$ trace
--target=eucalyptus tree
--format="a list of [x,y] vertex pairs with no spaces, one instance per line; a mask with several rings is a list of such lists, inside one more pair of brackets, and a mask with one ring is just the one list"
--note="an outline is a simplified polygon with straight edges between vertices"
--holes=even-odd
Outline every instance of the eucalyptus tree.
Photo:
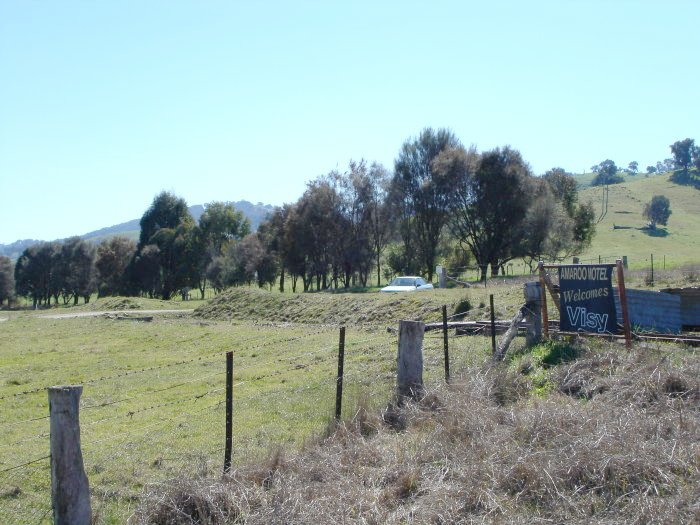
[[454,134],[446,129],[425,128],[417,138],[407,140],[402,146],[395,162],[394,175],[392,181],[392,201],[399,214],[400,226],[399,231],[403,241],[405,255],[416,254],[418,266],[427,272],[429,280],[432,279],[438,247],[444,226],[447,222],[453,184],[451,178],[433,169],[433,162],[443,150],[460,147],[460,143]]
[[12,260],[6,256],[0,256],[0,306],[2,306],[3,302],[7,301],[9,305],[13,300],[15,296],[14,267]]
[[104,296],[117,295],[126,293],[127,289],[125,278],[126,270],[136,251],[136,242],[128,238],[121,236],[114,236],[98,244],[95,264],[97,272],[98,286],[98,296]]
[[133,286],[140,292],[144,292],[151,296],[169,299],[175,290],[184,282],[182,265],[187,266],[192,262],[182,256],[183,251],[178,244],[182,244],[182,238],[194,225],[194,221],[190,214],[185,200],[167,192],[163,191],[155,197],[151,205],[143,215],[140,222],[141,230],[136,252],[128,270]]
[[482,279],[486,277],[487,268],[490,264],[492,275],[497,275],[500,267],[518,254],[515,250],[523,233],[523,226],[529,207],[532,189],[530,169],[518,151],[507,146],[479,154],[472,148],[467,150],[462,146],[446,150],[434,161],[434,168],[452,181],[452,197],[450,205],[450,226],[457,240],[471,250],[481,270]]
[[74,305],[78,305],[78,300],[82,297],[85,303],[89,302],[92,293],[97,290],[97,284],[95,264],[96,251],[94,245],[89,242],[78,237],[72,237],[64,241],[57,256],[58,274],[61,280],[60,286],[65,302],[72,298]]

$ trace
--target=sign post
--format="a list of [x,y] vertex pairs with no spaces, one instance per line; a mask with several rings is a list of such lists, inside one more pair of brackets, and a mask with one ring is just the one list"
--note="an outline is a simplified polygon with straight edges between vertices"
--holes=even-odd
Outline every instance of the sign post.
[[621,309],[623,317],[623,326],[626,346],[629,350],[631,346],[631,326],[630,322],[626,296],[626,290],[624,280],[624,263],[619,258],[616,262],[617,268],[617,277]]

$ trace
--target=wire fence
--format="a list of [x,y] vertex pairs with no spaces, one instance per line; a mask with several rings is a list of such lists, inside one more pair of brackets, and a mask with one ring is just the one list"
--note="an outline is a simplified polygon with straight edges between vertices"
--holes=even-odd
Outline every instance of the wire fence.
[[[97,523],[122,522],[132,514],[146,486],[181,476],[221,473],[225,435],[225,352],[232,348],[234,355],[233,413],[234,465],[261,459],[276,447],[298,447],[311,436],[321,434],[333,419],[338,353],[338,330],[333,327],[266,327],[256,335],[232,335],[229,349],[203,353],[189,358],[130,369],[99,372],[80,381],[84,385],[80,416],[82,450],[91,489],[93,511]],[[4,430],[0,446],[0,524],[52,522],[51,505],[48,402],[45,385],[28,385],[17,392],[0,385],[0,424]],[[395,387],[397,335],[383,330],[349,327],[346,334],[343,415],[351,416],[359,405],[378,410],[389,401]],[[442,335],[426,333],[424,347],[426,383],[443,379]],[[488,348],[485,342],[450,336],[451,359],[454,369],[465,363],[475,348]]]

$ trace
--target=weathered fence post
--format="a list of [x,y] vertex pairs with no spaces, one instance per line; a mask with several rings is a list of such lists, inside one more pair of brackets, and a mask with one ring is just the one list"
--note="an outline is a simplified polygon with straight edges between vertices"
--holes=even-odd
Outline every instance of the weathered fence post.
[[626,293],[626,289],[624,279],[624,271],[622,262],[619,258],[616,262],[617,271],[618,287],[620,302],[623,318],[623,328],[625,337],[626,347],[631,348],[632,339],[631,332],[631,328]]
[[494,297],[493,293],[489,295],[490,305],[490,322],[491,332],[492,352],[492,356],[495,356],[497,351],[496,344],[496,337],[495,318]]
[[443,337],[444,358],[445,362],[445,381],[449,383],[450,379],[450,373],[449,352],[448,339],[447,316],[447,309],[446,305],[443,305],[442,310]]
[[344,362],[345,330],[344,326],[340,328],[339,338],[338,359],[338,367],[336,385],[336,396],[335,419],[340,421],[342,409],[343,374]]
[[422,346],[425,330],[425,323],[418,321],[401,320],[399,324],[399,341],[397,365],[397,388],[399,400],[403,398],[420,399],[423,394],[423,359]]
[[622,256],[622,261],[624,269],[628,269],[628,257],[625,255]]
[[50,439],[52,506],[55,525],[90,525],[92,520],[88,478],[85,472],[80,442],[79,407],[82,386],[78,385],[49,387],[48,392],[50,416]]
[[438,284],[439,288],[443,289],[446,288],[447,284],[447,270],[445,267],[441,266],[437,266]]
[[526,304],[525,318],[527,327],[526,342],[527,347],[532,346],[540,342],[542,338],[542,322],[541,287],[539,282],[533,281],[524,284],[524,293]]
[[226,352],[226,418],[225,441],[224,474],[228,473],[231,468],[232,446],[232,418],[233,402],[232,397],[233,375],[233,351]]
[[539,261],[538,265],[541,299],[541,308],[542,322],[544,334],[545,339],[549,339],[549,323],[547,307],[546,289],[545,280],[545,270],[543,261]]

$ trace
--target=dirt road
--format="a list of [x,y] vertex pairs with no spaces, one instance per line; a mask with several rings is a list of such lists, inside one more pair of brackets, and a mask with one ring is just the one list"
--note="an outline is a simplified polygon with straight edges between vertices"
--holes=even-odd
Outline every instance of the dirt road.
[[151,315],[156,314],[175,314],[179,313],[188,314],[192,313],[194,309],[151,310],[148,310],[135,309],[131,310],[96,311],[84,312],[65,313],[57,314],[48,314],[38,315],[37,317],[48,319],[59,319],[85,317],[95,317],[105,315],[115,315],[134,314],[136,315],[147,314]]

